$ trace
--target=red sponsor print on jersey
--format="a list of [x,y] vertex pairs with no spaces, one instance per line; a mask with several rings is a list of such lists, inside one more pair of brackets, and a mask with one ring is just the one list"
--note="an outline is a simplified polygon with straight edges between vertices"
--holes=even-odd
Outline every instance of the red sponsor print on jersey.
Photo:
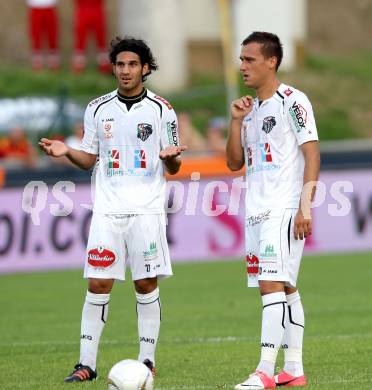
[[247,150],[247,155],[248,159],[247,164],[248,167],[252,166],[253,162],[253,152],[251,147],[248,147]]
[[93,248],[88,251],[88,264],[94,267],[107,268],[113,265],[116,259],[114,252],[108,249],[103,246],[98,246],[97,248]]
[[155,98],[160,101],[167,106],[169,110],[173,109],[172,105],[165,99],[160,96],[156,95],[155,94]]
[[284,92],[284,93],[286,96],[290,96],[293,92],[294,91],[289,88],[287,88]]
[[246,256],[247,270],[247,272],[248,276],[254,276],[258,274],[259,270],[259,258],[251,253]]
[[260,149],[262,162],[272,162],[272,156],[269,143],[260,143],[259,145]]
[[108,152],[109,163],[107,164],[109,165],[108,168],[116,169],[120,168],[120,155],[119,150],[117,150],[113,149]]

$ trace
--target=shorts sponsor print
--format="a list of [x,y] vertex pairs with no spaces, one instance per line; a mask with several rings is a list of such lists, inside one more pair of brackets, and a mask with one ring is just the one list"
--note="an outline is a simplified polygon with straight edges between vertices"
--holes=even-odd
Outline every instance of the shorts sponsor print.
[[141,215],[109,215],[93,213],[87,248],[87,256],[84,274],[85,278],[96,278],[125,280],[125,270],[128,265],[134,280],[157,277],[159,278],[171,276],[172,272],[165,231],[165,216],[161,214]]
[[278,210],[269,210],[246,217],[246,249],[247,273],[248,287],[258,287],[259,280],[282,281],[288,286],[295,287],[299,270],[304,244],[304,240],[295,240],[293,233],[293,223],[297,210],[295,209],[280,209]]

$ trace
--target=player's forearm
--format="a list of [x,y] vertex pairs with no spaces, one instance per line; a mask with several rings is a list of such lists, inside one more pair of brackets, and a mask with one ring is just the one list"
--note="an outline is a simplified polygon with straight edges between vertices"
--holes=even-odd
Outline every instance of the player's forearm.
[[234,171],[238,170],[242,168],[244,164],[244,154],[243,149],[241,145],[241,127],[242,121],[235,119],[231,119],[228,136],[226,148],[227,164],[230,170]]
[[82,169],[87,170],[91,169],[94,165],[96,161],[96,155],[85,152],[81,150],[77,150],[73,148],[69,147],[66,156],[71,162],[77,166]]
[[168,160],[164,160],[164,162],[167,172],[171,175],[172,175],[176,174],[179,170],[181,166],[181,158],[178,156]]
[[320,155],[318,145],[316,142],[316,146],[304,153],[305,162],[303,184],[303,188],[300,203],[300,207],[304,215],[310,215],[311,202],[312,202],[315,196],[318,178],[319,178],[320,166]]

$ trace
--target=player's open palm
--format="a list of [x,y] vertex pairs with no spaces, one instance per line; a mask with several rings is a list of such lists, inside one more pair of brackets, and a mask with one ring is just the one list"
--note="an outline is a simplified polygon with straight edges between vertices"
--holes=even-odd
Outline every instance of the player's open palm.
[[159,158],[162,160],[169,160],[174,158],[178,156],[184,151],[187,149],[187,146],[169,146],[164,149],[160,151]]
[[62,142],[58,140],[50,140],[46,138],[42,138],[39,142],[39,146],[41,150],[45,152],[45,154],[55,157],[60,157],[65,155],[68,151],[68,147]]
[[242,120],[246,115],[250,113],[253,107],[253,99],[251,96],[247,95],[233,101],[230,108],[231,112],[231,117],[234,119],[238,119]]
[[301,240],[307,237],[312,234],[312,222],[311,218],[305,218],[301,210],[299,209],[296,215],[294,222],[294,237],[296,240],[299,239]]

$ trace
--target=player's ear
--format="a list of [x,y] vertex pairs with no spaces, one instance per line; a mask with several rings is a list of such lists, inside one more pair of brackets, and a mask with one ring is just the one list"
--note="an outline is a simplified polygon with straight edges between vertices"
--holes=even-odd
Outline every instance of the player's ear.
[[272,56],[271,58],[270,56],[269,63],[269,68],[272,69],[276,69],[276,65],[278,60],[276,56]]
[[148,74],[149,72],[149,66],[146,62],[143,66],[142,71],[142,76],[144,76]]

